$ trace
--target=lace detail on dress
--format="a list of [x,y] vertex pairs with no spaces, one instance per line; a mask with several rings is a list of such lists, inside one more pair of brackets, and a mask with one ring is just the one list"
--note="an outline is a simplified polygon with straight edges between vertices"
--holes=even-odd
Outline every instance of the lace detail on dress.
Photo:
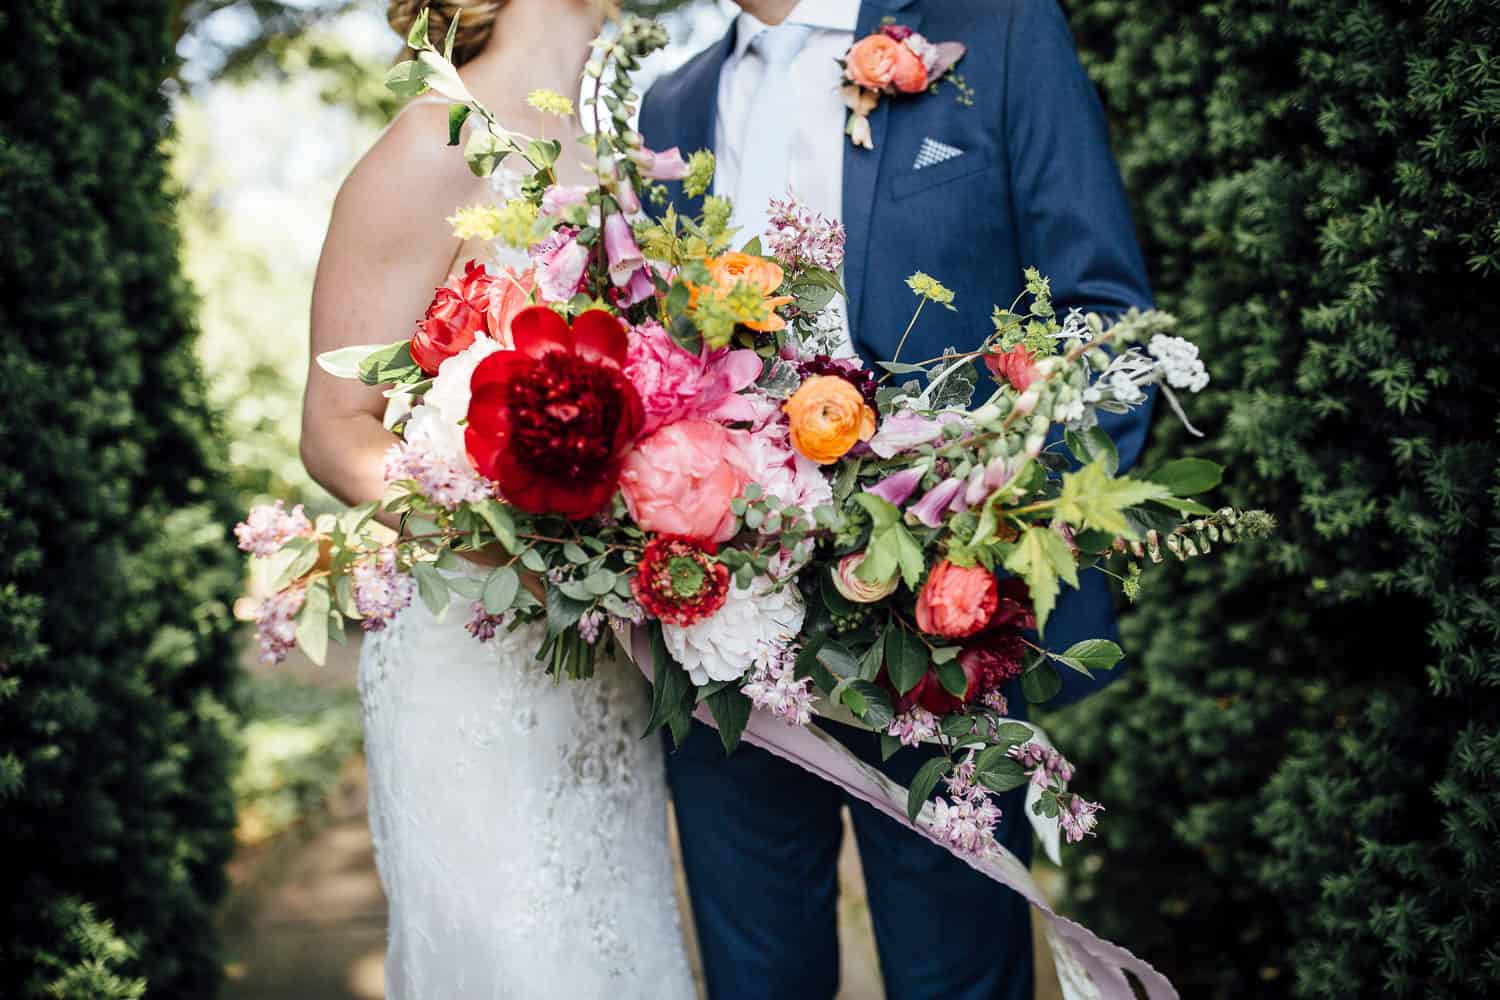
[[457,615],[441,623],[417,604],[364,643],[360,683],[371,775],[371,822],[379,867],[391,908],[386,995],[393,1000],[482,997],[695,998],[678,922],[667,843],[665,779],[659,741],[640,738],[649,717],[648,692],[638,672],[627,663],[603,660],[593,681],[554,683],[532,655],[542,639],[541,626],[526,626],[483,645],[468,635]]

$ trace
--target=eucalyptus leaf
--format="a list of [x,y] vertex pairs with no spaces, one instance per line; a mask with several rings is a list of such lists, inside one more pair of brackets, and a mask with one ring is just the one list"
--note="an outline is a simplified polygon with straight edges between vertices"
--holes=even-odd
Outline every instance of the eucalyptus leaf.
[[512,566],[500,566],[493,569],[483,585],[482,598],[487,614],[494,615],[501,615],[510,609],[514,603],[520,588],[519,575]]
[[420,562],[413,565],[413,575],[416,581],[419,595],[423,603],[435,617],[440,615],[447,609],[449,602],[449,587],[442,575],[432,563]]

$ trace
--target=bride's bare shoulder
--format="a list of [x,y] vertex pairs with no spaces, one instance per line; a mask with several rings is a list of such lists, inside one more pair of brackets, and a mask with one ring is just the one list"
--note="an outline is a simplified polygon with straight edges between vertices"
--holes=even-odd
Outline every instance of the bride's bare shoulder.
[[339,192],[334,211],[335,227],[343,217],[362,220],[366,225],[380,225],[380,220],[409,235],[415,231],[446,235],[445,219],[458,206],[476,201],[488,189],[486,180],[473,176],[463,157],[462,147],[448,146],[447,105],[436,102],[420,102],[403,110],[352,170]]

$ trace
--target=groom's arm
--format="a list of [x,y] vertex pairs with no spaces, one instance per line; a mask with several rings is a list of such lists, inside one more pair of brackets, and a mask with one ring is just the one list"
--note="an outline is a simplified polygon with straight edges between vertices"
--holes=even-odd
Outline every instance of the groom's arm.
[[[1010,27],[1006,38],[1005,87],[1002,114],[1022,262],[1036,266],[1049,277],[1059,316],[1074,307],[1111,317],[1133,307],[1150,308],[1151,296],[1123,186],[1111,151],[1104,112],[1095,90],[1080,63],[1068,26],[1055,0],[1018,0],[1010,6]],[[1117,443],[1122,470],[1134,464],[1143,446],[1151,409],[1145,404],[1124,415],[1101,414],[1101,424]]]

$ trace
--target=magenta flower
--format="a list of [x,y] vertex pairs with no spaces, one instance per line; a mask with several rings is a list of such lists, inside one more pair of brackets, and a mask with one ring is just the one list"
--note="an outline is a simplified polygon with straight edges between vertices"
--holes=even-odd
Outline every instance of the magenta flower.
[[760,358],[752,350],[707,350],[696,356],[678,345],[658,322],[646,322],[631,330],[624,374],[637,389],[646,410],[642,437],[665,425],[685,419],[698,418],[722,422],[754,421],[755,412],[750,398],[739,394],[755,383],[763,368]]
[[643,146],[630,154],[644,176],[650,179],[662,181],[675,181],[685,179],[688,174],[688,165],[681,155],[680,149],[676,146],[661,152],[655,152]]
[[887,477],[865,491],[899,507],[903,506],[910,497],[925,474],[925,470],[920,466],[902,470]]
[[843,261],[845,252],[845,230],[841,223],[833,221],[790,199],[770,201],[766,246],[782,265],[794,271],[809,267],[835,271]]
[[545,216],[559,216],[569,206],[586,203],[590,188],[578,185],[552,185],[543,194],[541,210]]
[[944,425],[957,422],[962,423],[963,417],[956,413],[946,412],[935,418],[929,418],[910,409],[902,409],[884,420],[869,443],[871,450],[881,458],[891,458],[900,453],[914,449],[942,438]]
[[615,197],[622,211],[627,215],[634,215],[642,210],[642,206],[634,187],[627,181],[617,175],[615,180],[614,191]]

